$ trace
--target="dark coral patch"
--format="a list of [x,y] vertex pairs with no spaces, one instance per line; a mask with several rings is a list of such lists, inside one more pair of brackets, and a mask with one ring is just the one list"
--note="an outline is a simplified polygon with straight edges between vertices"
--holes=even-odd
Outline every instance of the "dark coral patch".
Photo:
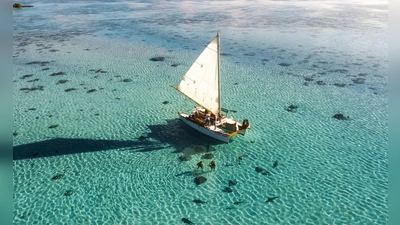
[[67,80],[60,80],[55,84],[63,84],[69,81]]
[[51,62],[47,61],[32,61],[25,64],[28,65],[36,65],[45,66]]
[[77,89],[73,88],[69,88],[64,90],[66,91],[64,92],[69,92]]
[[31,91],[41,90],[42,91],[44,90],[44,86],[38,85],[40,86],[37,86],[29,88],[23,88],[19,89],[26,92],[24,93],[27,93]]
[[364,84],[366,79],[364,78],[355,78],[357,79],[352,79],[353,83],[358,84]]
[[345,73],[346,73],[349,71],[345,69],[336,69],[334,70],[330,70],[329,72]]
[[229,56],[233,54],[228,53],[222,53],[219,55],[224,56]]
[[229,187],[225,187],[222,191],[227,193],[231,193],[233,190]]
[[51,76],[55,76],[64,75],[67,73],[63,72],[56,72],[58,73],[53,73],[49,75]]
[[108,72],[101,69],[90,69],[89,71],[97,73],[106,73]]
[[281,63],[277,65],[279,65],[285,67],[287,67],[291,65],[292,64],[286,63]]
[[260,167],[256,167],[255,170],[255,171],[259,173],[260,172],[264,171],[264,169]]
[[233,186],[237,184],[237,182],[232,180],[229,180],[228,183],[229,186]]
[[179,156],[179,159],[182,161],[188,161],[192,158],[191,157],[190,155],[183,155]]
[[57,180],[62,178],[63,176],[63,174],[58,174],[54,176],[50,179],[53,180]]
[[64,196],[70,196],[75,192],[71,189],[67,190],[64,194]]
[[152,61],[163,61],[166,59],[163,57],[154,57],[149,59]]
[[27,75],[22,75],[24,76],[20,77],[20,79],[24,79],[30,77],[34,76],[32,75],[34,74],[25,74]]
[[332,85],[340,87],[345,87],[346,85],[347,84],[339,83],[335,83]]
[[211,153],[206,153],[208,154],[205,154],[200,158],[205,159],[211,159],[215,156]]
[[194,181],[197,185],[201,184],[207,181],[207,179],[203,176],[199,176],[195,178]]
[[348,120],[349,118],[349,116],[346,116],[342,114],[336,114],[332,117],[337,119],[340,120]]
[[311,77],[305,77],[304,79],[307,81],[312,81],[315,80]]
[[298,106],[292,104],[290,105],[286,108],[285,109],[286,111],[291,112],[296,112],[298,107]]
[[265,170],[266,171],[262,171],[261,174],[264,175],[271,175],[271,173],[270,172]]
[[26,82],[34,82],[39,81],[39,78],[34,78],[36,79],[29,80]]

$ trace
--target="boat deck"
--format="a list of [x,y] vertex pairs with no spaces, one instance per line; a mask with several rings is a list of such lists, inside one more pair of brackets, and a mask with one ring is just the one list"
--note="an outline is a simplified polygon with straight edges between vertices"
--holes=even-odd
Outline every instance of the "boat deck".
[[223,115],[222,120],[218,120],[216,127],[213,123],[211,118],[210,125],[206,126],[205,123],[205,112],[199,110],[197,113],[193,113],[189,115],[185,113],[180,112],[179,114],[186,119],[191,121],[196,124],[205,128],[212,131],[227,135],[231,133],[236,131],[232,129],[227,129],[226,125],[234,123],[236,123],[237,122],[233,120],[224,116]]

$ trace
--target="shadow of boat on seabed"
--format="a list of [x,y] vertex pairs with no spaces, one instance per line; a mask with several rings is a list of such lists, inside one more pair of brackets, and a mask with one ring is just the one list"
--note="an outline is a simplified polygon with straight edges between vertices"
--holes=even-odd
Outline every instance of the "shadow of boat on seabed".
[[167,124],[149,125],[150,133],[145,133],[139,137],[135,137],[130,140],[109,140],[87,139],[61,138],[57,138],[36,142],[15,146],[13,146],[13,160],[20,160],[32,158],[38,158],[74,154],[88,152],[92,152],[116,149],[122,149],[134,152],[146,152],[164,149],[167,147],[172,147],[176,150],[172,153],[180,153],[182,149],[186,146],[200,145],[209,146],[212,144],[222,144],[203,135],[198,135],[182,125],[185,125],[178,119],[174,119],[172,120],[166,120]]
[[157,150],[165,147],[160,146],[156,146],[152,143],[149,143],[145,141],[132,141],[110,140],[82,139],[55,138],[53,139],[47,140],[16,146],[13,147],[13,160],[20,160],[32,158],[36,158],[47,157],[80,153],[101,151],[115,149],[124,148],[128,148],[132,150],[143,151],[144,149],[147,151]]

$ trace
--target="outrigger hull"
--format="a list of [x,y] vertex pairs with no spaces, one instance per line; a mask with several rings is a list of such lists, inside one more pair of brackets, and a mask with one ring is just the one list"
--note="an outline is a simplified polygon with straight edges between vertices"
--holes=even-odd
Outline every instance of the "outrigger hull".
[[221,141],[227,143],[230,141],[230,136],[225,132],[221,129],[217,128],[214,130],[214,126],[212,125],[208,127],[206,127],[202,125],[200,125],[188,119],[189,117],[189,115],[182,112],[178,112],[180,119],[186,124],[196,130],[206,135]]

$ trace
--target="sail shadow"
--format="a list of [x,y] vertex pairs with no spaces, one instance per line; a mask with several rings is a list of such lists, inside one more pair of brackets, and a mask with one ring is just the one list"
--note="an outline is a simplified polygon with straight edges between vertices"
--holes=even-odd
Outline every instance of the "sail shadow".
[[13,160],[21,160],[25,159],[47,157],[64,155],[81,153],[88,152],[94,152],[122,148],[127,148],[127,149],[140,152],[158,150],[164,147],[163,146],[159,146],[154,143],[143,140],[137,141],[107,140],[85,139],[61,138],[55,138],[53,139],[47,140],[20,145],[17,146],[13,146]]
[[181,153],[185,147],[196,146],[205,146],[207,151],[211,151],[211,146],[219,145],[224,143],[220,141],[203,134],[195,130],[184,123],[180,119],[176,118],[176,119],[165,120],[167,124],[148,125],[148,127],[152,132],[148,133],[146,139],[151,138],[161,143],[167,144],[175,149],[175,153]]

